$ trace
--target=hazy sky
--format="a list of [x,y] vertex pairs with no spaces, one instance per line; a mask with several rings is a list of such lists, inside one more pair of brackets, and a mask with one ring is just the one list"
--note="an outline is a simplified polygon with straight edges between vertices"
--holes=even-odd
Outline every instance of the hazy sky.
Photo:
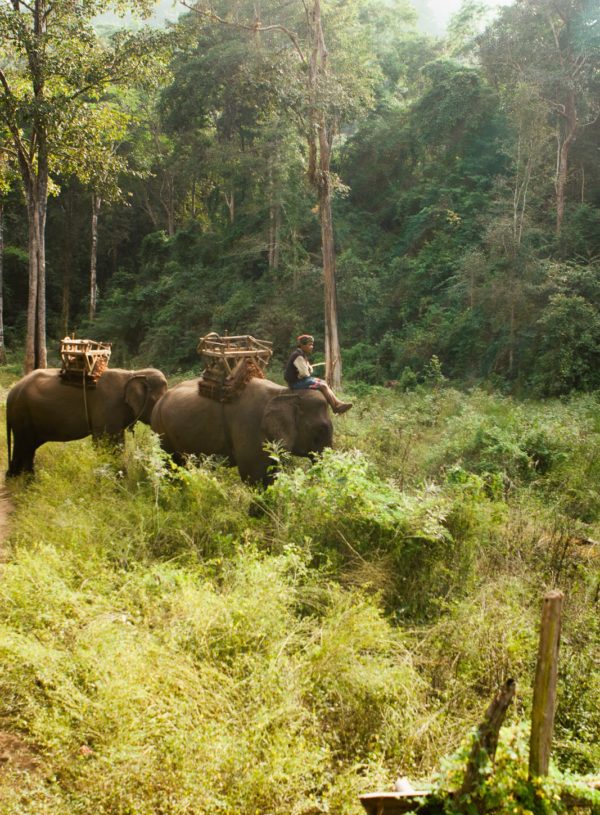
[[[430,30],[434,29],[439,30],[445,28],[450,18],[460,7],[462,0],[427,0],[427,3],[435,19],[433,26],[425,24],[425,27]],[[181,4],[172,0],[156,0],[156,15],[157,21],[163,22],[165,18],[172,20],[176,18],[178,13],[185,10]],[[482,1],[492,9],[513,1],[511,0],[484,0]]]
[[[436,18],[436,22],[441,26],[445,28],[450,18],[460,7],[462,0],[428,0],[428,4]],[[500,6],[509,4],[513,0],[484,0],[485,4],[491,8],[489,9],[494,9]]]

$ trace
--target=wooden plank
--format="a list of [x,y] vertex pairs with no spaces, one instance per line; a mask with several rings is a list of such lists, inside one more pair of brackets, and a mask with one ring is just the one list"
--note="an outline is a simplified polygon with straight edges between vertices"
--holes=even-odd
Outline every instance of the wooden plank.
[[430,793],[426,791],[416,791],[412,793],[386,792],[365,793],[358,796],[363,807],[369,815],[403,815],[403,814],[419,808],[426,803],[430,796]]
[[265,356],[271,353],[269,349],[241,349],[217,351],[213,351],[208,349],[202,349],[201,354],[218,358],[224,357],[243,356]]
[[543,601],[539,645],[534,688],[529,759],[529,779],[548,774],[556,704],[556,694],[561,623],[562,604],[564,595],[558,590],[547,592]]

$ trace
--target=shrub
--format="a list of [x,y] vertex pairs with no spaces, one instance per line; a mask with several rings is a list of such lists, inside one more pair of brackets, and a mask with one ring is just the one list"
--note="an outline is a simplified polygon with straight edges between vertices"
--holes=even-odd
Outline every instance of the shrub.
[[[327,451],[310,469],[290,469],[281,474],[266,495],[267,508],[273,514],[277,539],[284,535],[307,549],[314,565],[342,573],[344,578],[383,592],[388,603],[399,615],[416,616],[428,614],[434,599],[465,580],[469,570],[471,551],[466,538],[455,541],[448,528],[447,518],[456,508],[451,499],[438,490],[426,488],[411,495],[400,491],[392,483],[378,479],[365,456],[356,450],[344,452]],[[458,505],[463,497],[456,495]]]

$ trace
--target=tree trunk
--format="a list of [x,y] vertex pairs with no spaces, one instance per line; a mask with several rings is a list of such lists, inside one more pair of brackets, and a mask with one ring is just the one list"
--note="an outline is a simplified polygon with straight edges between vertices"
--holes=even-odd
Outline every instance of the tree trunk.
[[73,231],[73,194],[72,190],[68,190],[62,210],[64,215],[66,240],[62,252],[63,261],[61,265],[61,277],[62,295],[61,316],[62,338],[70,334],[70,306],[71,286],[73,270],[73,255],[72,248],[74,244]]
[[[20,133],[16,122],[9,123],[9,129],[15,147],[24,190],[28,216],[29,284],[24,368],[27,374],[36,367],[46,368],[47,364],[46,333],[45,235],[49,172],[45,94],[44,86],[47,68],[43,68],[46,42],[48,6],[45,0],[38,0],[26,6],[32,15],[32,36],[25,45],[35,104],[30,124],[30,133],[26,136]],[[20,6],[19,2],[13,2],[14,11],[18,13]]]
[[92,193],[92,212],[91,235],[90,279],[89,306],[89,318],[91,322],[95,319],[97,300],[97,257],[98,235],[98,218],[102,201],[101,197],[95,193]]
[[230,195],[223,189],[222,193],[228,209],[229,214],[229,218],[230,224],[233,224],[235,220],[235,193],[233,188]]
[[325,320],[326,332],[326,342],[325,349],[327,381],[332,388],[338,388],[341,384],[341,375],[342,371],[338,332],[337,313],[336,274],[333,224],[331,208],[331,198],[329,176],[321,186],[319,206],[320,205],[323,266]]
[[459,799],[464,796],[469,796],[472,803],[478,811],[484,811],[484,802],[479,798],[478,788],[483,779],[482,771],[488,765],[494,764],[500,729],[504,721],[509,706],[516,692],[516,682],[512,679],[508,679],[504,684],[493,699],[485,713],[483,722],[478,726],[473,743],[462,784],[458,794]]
[[161,186],[161,195],[160,199],[166,217],[168,238],[172,238],[175,234],[175,220],[174,185],[173,176],[169,173],[164,173],[163,180]]
[[38,287],[38,220],[35,213],[37,208],[34,202],[28,201],[27,209],[29,230],[28,239],[28,252],[29,256],[28,263],[29,272],[28,285],[28,298],[24,368],[25,374],[30,372],[35,368],[36,356],[36,322]]
[[508,374],[513,375],[514,361],[515,339],[516,330],[515,332],[515,305],[514,280],[511,286],[510,320],[509,335],[509,355]]
[[41,172],[36,176],[28,178],[29,183],[26,189],[28,219],[29,283],[24,370],[27,374],[35,368],[47,368],[46,331],[45,261],[45,229],[47,198],[47,181]]
[[271,158],[268,163],[269,197],[269,219],[268,242],[268,265],[270,270],[277,270],[279,265],[279,239],[281,219],[281,209],[279,204],[276,186],[273,176],[273,163]]
[[312,42],[312,49],[309,70],[310,98],[311,111],[308,140],[309,145],[308,168],[308,177],[318,194],[321,230],[324,296],[326,378],[329,385],[334,388],[340,387],[342,374],[341,356],[338,337],[335,252],[331,197],[331,183],[330,166],[332,143],[331,129],[328,125],[325,114],[317,98],[318,79],[327,73],[327,54],[322,26],[320,0],[314,0],[310,15]]
[[38,269],[37,280],[38,292],[37,297],[36,368],[47,368],[46,319],[46,282],[45,259],[45,231],[47,207],[47,185],[42,177],[40,181],[40,193],[37,210],[38,222],[37,232],[38,236]]
[[556,187],[556,233],[560,234],[564,218],[569,165],[569,156],[570,148],[577,136],[578,123],[574,91],[569,91],[564,110],[565,128],[564,138],[559,142],[558,153]]
[[142,202],[141,206],[143,211],[147,214],[152,224],[154,231],[157,231],[160,227],[159,218],[152,205],[148,193],[148,189],[145,183],[142,187]]
[[2,203],[0,201],[0,365],[6,364],[6,353],[4,337],[3,306],[3,269],[4,247],[4,211]]

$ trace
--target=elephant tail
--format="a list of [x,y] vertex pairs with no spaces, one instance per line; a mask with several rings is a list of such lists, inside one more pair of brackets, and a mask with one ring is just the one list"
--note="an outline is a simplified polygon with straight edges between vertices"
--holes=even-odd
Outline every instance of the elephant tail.
[[6,430],[7,446],[8,468],[9,473],[12,469],[12,429],[8,412],[7,410],[6,415]]

